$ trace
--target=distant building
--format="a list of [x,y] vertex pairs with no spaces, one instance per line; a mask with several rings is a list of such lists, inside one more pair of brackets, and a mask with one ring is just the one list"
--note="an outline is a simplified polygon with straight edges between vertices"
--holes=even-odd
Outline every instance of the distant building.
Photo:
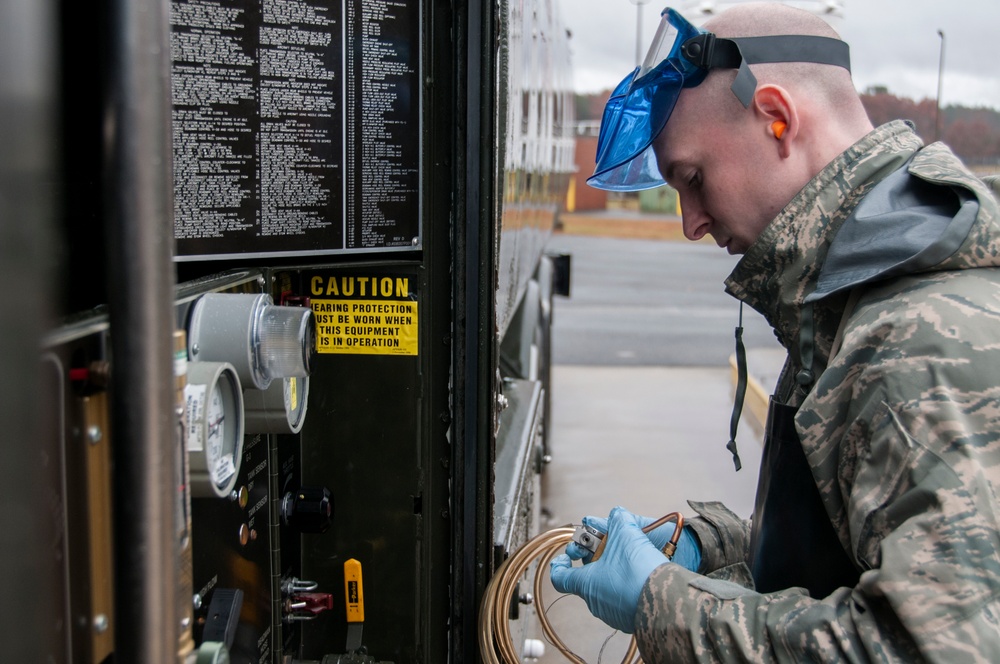
[[593,174],[596,157],[600,120],[577,121],[576,128],[575,159],[576,163],[576,172],[571,183],[566,207],[568,212],[606,209],[608,200],[608,192],[591,187],[586,184],[586,179]]

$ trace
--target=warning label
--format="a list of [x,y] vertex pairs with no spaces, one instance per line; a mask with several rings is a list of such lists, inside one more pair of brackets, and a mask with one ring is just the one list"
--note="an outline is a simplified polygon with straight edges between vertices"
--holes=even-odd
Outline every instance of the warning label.
[[[409,296],[408,278],[335,277],[329,280],[315,278],[312,285],[312,307],[316,328],[317,349],[319,353],[342,354],[418,355],[418,302],[388,298]],[[367,299],[352,299],[360,295]],[[369,299],[382,296],[388,299]],[[329,296],[340,297],[332,300]]]

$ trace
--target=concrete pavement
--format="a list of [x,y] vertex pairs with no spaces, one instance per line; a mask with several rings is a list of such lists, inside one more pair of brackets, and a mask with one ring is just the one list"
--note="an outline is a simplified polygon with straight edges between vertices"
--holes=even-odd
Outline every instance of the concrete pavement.
[[[690,515],[686,500],[721,500],[739,515],[751,515],[761,452],[761,432],[767,400],[783,361],[783,352],[771,349],[752,349],[748,354],[750,382],[737,441],[744,469],[735,473],[731,454],[726,449],[735,382],[735,367],[663,367],[554,365],[552,375],[553,410],[550,442],[552,459],[543,476],[543,508],[548,517],[544,529],[579,523],[584,514],[605,516],[614,505],[621,505],[636,513],[656,517],[677,510]],[[549,585],[542,606],[556,630],[571,649],[588,662],[621,662],[630,637],[615,632],[590,615],[581,599],[572,596],[560,598]],[[562,215],[564,233],[683,241],[678,218],[610,214]],[[545,655],[537,660],[543,664],[567,661],[548,643]]]
[[[656,517],[677,510],[690,515],[686,500],[720,500],[739,515],[751,515],[761,451],[759,428],[746,407],[737,438],[743,469],[735,473],[731,454],[724,448],[728,440],[733,388],[730,371],[724,368],[646,368],[594,367],[559,365],[553,368],[553,394],[552,459],[543,476],[543,506],[549,516],[545,529],[579,522],[587,514],[606,516],[612,507],[619,504],[636,513]],[[585,662],[620,662],[628,643],[628,636],[615,632],[590,615],[581,599],[570,596],[560,599],[550,585],[543,599],[550,620],[559,635]],[[536,661],[544,663],[565,662],[564,658],[549,644],[545,656]],[[748,400],[760,397],[748,391]]]

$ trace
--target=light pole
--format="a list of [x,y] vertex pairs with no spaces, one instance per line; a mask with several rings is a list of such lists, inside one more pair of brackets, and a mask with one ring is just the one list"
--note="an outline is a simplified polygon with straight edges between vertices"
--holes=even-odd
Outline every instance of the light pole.
[[942,124],[941,122],[940,111],[942,89],[944,61],[945,45],[945,34],[943,30],[939,29],[936,31],[940,38],[940,48],[939,65],[938,84],[936,101],[935,124],[935,141],[940,140]]
[[642,6],[651,1],[649,0],[629,0],[632,4],[636,5],[637,9],[636,38],[636,49],[635,53],[636,67],[641,66],[642,52]]

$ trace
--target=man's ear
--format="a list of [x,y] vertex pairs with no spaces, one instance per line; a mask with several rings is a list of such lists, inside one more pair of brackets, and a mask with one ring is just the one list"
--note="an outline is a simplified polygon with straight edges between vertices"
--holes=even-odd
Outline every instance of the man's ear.
[[786,158],[790,156],[792,144],[799,131],[799,125],[797,112],[788,91],[780,86],[772,84],[765,84],[758,87],[755,92],[751,107],[763,130],[774,141],[781,157]]

